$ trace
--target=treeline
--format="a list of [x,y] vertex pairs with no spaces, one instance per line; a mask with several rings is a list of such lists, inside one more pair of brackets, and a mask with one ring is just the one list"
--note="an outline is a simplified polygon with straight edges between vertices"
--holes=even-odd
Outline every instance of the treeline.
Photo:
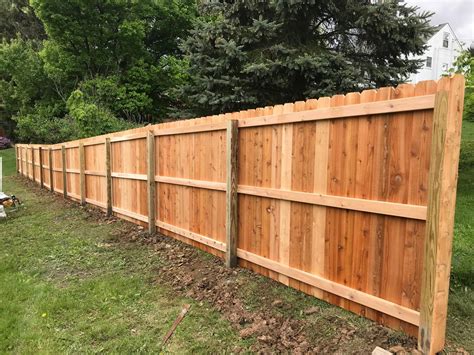
[[172,117],[183,118],[219,113],[365,89],[378,86],[395,85],[403,81],[422,64],[410,55],[423,53],[425,41],[432,33],[428,13],[418,13],[417,9],[394,1],[350,0],[303,0],[285,1],[232,0],[210,1],[180,0],[0,0],[0,117],[3,126],[15,128],[10,134],[21,142],[52,143],[115,131]]

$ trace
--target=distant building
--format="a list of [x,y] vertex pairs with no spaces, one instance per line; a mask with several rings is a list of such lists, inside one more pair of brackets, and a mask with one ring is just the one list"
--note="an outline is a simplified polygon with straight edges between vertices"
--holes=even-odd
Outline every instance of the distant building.
[[416,83],[425,80],[438,80],[442,75],[447,73],[449,69],[453,67],[454,62],[463,49],[461,44],[448,22],[437,26],[434,34],[427,42],[428,47],[424,54],[413,58],[422,59],[424,62],[423,66],[416,74],[412,74],[409,79],[409,82]]

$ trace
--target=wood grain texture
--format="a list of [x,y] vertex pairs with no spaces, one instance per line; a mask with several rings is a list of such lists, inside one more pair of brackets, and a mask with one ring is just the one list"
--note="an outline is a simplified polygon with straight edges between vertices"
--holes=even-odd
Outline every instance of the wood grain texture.
[[35,181],[36,181],[35,177],[36,173],[35,175],[36,170],[35,165],[35,148],[33,147],[31,147],[31,162],[32,180]]
[[155,200],[156,196],[155,187],[156,187],[155,180],[155,137],[153,133],[149,132],[147,136],[147,187],[148,215],[148,232],[151,234],[155,233],[156,229],[155,218],[156,205]]
[[[314,149],[313,180],[313,193],[325,194],[327,191],[327,174],[329,143],[329,120],[316,122],[315,131]],[[312,211],[312,226],[311,261],[310,272],[318,276],[324,276],[325,244],[326,212],[326,208],[322,206],[313,206]],[[311,100],[307,101],[307,109],[322,109],[330,106],[330,98],[324,97],[317,100]],[[311,294],[319,298],[324,298],[323,291],[313,287]]]
[[[291,190],[292,176],[292,165],[293,161],[292,157],[293,153],[293,124],[283,124],[282,129],[281,158],[281,169],[280,188],[284,190]],[[291,221],[291,201],[280,201],[280,219],[279,256],[279,263],[289,267],[290,261],[290,243]],[[283,113],[286,114],[294,111],[294,104],[290,103],[283,106]],[[290,283],[289,278],[285,275],[279,274],[279,281],[287,285]]]
[[358,302],[360,304],[372,307],[374,309],[381,311],[398,319],[402,319],[411,324],[418,325],[420,321],[420,314],[416,311],[368,294],[354,289],[336,282],[332,281],[326,279],[298,269],[292,268],[282,264],[243,250],[239,249],[237,252],[239,257],[273,270],[290,278],[300,281],[318,288],[340,296],[342,298]]
[[106,177],[106,212],[108,216],[112,216],[112,187],[111,164],[111,143],[110,138],[106,138],[105,143],[105,155]]
[[431,163],[428,190],[428,216],[426,230],[424,250],[424,263],[422,279],[420,316],[421,320],[418,341],[419,349],[427,354],[435,354],[444,348],[447,312],[454,218],[457,178],[462,120],[462,111],[464,99],[464,78],[458,74],[450,80],[446,78],[439,81],[434,112],[434,120],[431,151]]
[[61,148],[61,157],[62,177],[62,184],[63,194],[64,198],[67,198],[68,193],[67,192],[67,181],[66,162],[66,149],[64,145]]
[[[228,165],[226,128],[232,119],[238,122],[238,169],[236,182],[238,219],[237,258],[240,265],[393,328],[416,335],[420,324],[420,349],[428,353],[440,350],[444,343],[457,165],[458,161],[463,78],[457,76],[436,82],[429,81],[341,95],[176,122],[171,122],[50,146],[51,159],[41,159],[38,145],[17,145],[18,169],[23,175],[40,182],[41,165],[48,163],[50,188],[74,199],[80,199],[80,145],[85,147],[86,202],[105,208],[120,217],[145,226],[152,210],[156,209],[155,223],[160,232],[225,259],[229,233],[227,199]],[[150,130],[154,134],[155,158],[149,159],[146,138]],[[148,198],[151,179],[156,188],[154,204]],[[436,123],[433,127],[435,95],[437,94]],[[150,160],[154,161],[154,172],[150,171]],[[442,105],[438,103],[443,95],[447,97]]]
[[[430,109],[434,108],[434,95],[426,95],[426,96],[384,101],[365,104],[351,103],[339,107],[335,106],[315,111],[307,111],[295,113],[285,112],[279,115],[265,116],[257,119],[243,120],[239,121],[239,127],[249,127],[281,124],[320,120],[337,119],[351,117],[372,115],[421,110]],[[350,95],[356,95],[359,93],[350,93]]]
[[[274,198],[281,200],[290,201],[329,207],[339,208],[345,210],[350,210],[380,214],[414,219],[419,220],[426,220],[426,216],[427,210],[426,206],[373,200],[363,199],[351,197],[336,196],[318,193],[314,193],[255,187],[253,186],[239,185],[238,192],[241,194]],[[216,184],[215,187],[217,189],[221,186]]]
[[238,226],[238,199],[237,190],[238,168],[238,120],[228,120],[227,125],[226,150],[226,169],[227,173],[226,182],[226,262],[226,267],[235,267],[237,264],[237,248]]
[[42,147],[40,147],[38,148],[39,162],[39,167],[40,183],[40,187],[43,188],[44,186],[43,169],[43,151]]
[[79,147],[80,172],[79,170],[80,177],[80,191],[81,205],[85,205],[86,201],[86,187],[85,166],[85,157],[84,144],[80,142]]

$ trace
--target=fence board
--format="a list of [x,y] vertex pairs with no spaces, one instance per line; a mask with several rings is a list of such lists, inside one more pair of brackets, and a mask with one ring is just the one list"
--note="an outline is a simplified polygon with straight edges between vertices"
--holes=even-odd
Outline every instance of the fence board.
[[[18,169],[21,174],[39,180],[41,169],[32,162],[42,161],[45,187],[51,182],[55,191],[63,193],[63,169],[65,169],[67,194],[73,198],[80,198],[80,171],[79,146],[84,147],[85,201],[106,209],[109,204],[116,215],[146,226],[150,207],[155,209],[155,224],[160,232],[224,258],[226,249],[226,192],[226,127],[229,120],[238,120],[237,190],[238,210],[237,257],[240,265],[379,322],[414,335],[420,330],[419,347],[430,354],[443,348],[447,298],[435,296],[448,290],[449,272],[450,255],[455,192],[455,166],[459,153],[459,132],[462,77],[456,76],[436,83],[432,81],[322,98],[184,121],[172,122],[65,143],[67,148],[63,164],[60,145],[49,146],[52,162],[44,154],[40,160],[38,146],[17,145]],[[440,113],[439,124],[449,122],[449,144],[440,144],[432,151],[432,143],[445,138],[433,137],[433,116],[435,100],[445,90],[448,110]],[[146,134],[151,130],[154,136],[154,169],[148,172]],[[147,198],[147,178],[156,186],[155,202]],[[436,166],[450,164],[449,174],[437,174]],[[447,204],[440,213],[440,200]],[[441,231],[450,238],[438,238]]]
[[424,248],[424,263],[421,292],[421,318],[418,341],[419,348],[425,353],[434,354],[440,351],[444,346],[447,315],[453,232],[457,177],[462,121],[462,112],[464,97],[464,77],[456,76],[450,80],[444,77],[438,84],[438,92],[434,115],[433,135],[431,149],[432,167],[429,178],[429,193],[428,198],[429,206]]

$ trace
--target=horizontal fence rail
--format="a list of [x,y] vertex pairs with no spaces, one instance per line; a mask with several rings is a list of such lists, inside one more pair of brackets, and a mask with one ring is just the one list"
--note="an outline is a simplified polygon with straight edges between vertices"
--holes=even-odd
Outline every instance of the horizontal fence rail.
[[420,351],[434,353],[443,349],[448,295],[457,165],[458,165],[464,81],[461,75],[439,81],[372,90],[191,120],[166,123],[55,145],[16,145],[18,172],[44,187],[84,204],[92,204],[120,217],[148,227],[151,234],[156,230],[224,258],[229,268],[238,264],[351,311],[418,337]]

